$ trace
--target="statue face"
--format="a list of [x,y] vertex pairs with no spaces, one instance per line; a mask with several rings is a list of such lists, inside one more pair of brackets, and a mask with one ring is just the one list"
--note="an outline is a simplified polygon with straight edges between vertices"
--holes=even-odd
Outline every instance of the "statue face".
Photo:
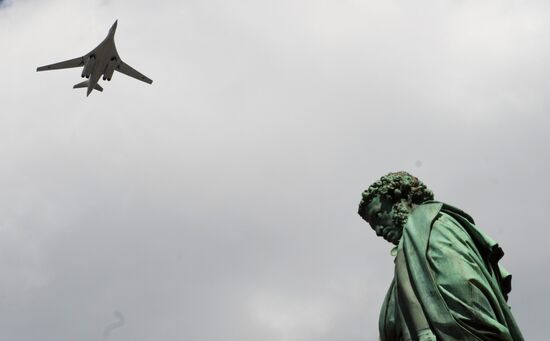
[[392,218],[394,213],[394,204],[388,199],[376,196],[366,207],[366,214],[369,223],[377,235],[394,244],[397,245],[402,235],[403,226],[396,226]]

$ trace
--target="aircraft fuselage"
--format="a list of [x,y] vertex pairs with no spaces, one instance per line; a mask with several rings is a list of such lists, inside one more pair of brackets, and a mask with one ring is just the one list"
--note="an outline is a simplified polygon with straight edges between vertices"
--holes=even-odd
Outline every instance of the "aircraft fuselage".
[[103,80],[111,81],[111,79],[119,59],[114,40],[114,35],[117,23],[115,22],[108,35],[96,48],[86,55],[85,60],[85,64],[81,76],[90,79],[88,85],[87,94],[89,95],[103,74]]

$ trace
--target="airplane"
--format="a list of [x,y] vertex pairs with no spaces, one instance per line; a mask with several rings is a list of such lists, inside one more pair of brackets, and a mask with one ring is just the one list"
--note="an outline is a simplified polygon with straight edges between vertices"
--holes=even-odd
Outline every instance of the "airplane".
[[152,80],[131,67],[123,61],[121,59],[116,49],[114,38],[118,20],[116,20],[110,29],[108,35],[98,46],[84,56],[44,66],[38,67],[36,71],[42,71],[80,67],[84,66],[80,77],[90,79],[72,86],[75,88],[87,88],[87,97],[94,89],[102,92],[103,88],[97,83],[103,74],[103,80],[110,81],[115,70],[129,76],[152,85]]

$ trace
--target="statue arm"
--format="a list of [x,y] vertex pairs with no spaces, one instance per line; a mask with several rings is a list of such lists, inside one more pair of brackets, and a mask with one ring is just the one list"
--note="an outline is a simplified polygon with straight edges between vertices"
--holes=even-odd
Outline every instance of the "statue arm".
[[407,330],[404,331],[405,338],[408,340],[435,341],[436,337],[431,330],[427,319],[423,311],[420,303],[411,284],[405,258],[403,252],[398,252],[395,263],[395,274],[397,290],[397,299],[402,320],[405,322],[405,326]]

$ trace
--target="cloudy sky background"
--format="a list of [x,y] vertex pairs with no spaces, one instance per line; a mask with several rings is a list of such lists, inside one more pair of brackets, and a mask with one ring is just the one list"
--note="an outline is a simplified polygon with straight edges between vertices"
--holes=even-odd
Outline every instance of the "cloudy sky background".
[[[164,1],[153,4],[144,0],[3,0],[0,11],[0,339],[25,341],[174,340],[215,341],[376,341],[379,308],[393,274],[390,245],[377,237],[355,212],[362,190],[388,171],[406,170],[420,177],[435,193],[437,198],[470,212],[482,229],[501,243],[506,253],[503,263],[515,275],[510,303],[527,340],[545,340],[547,335],[550,277],[548,244],[550,97],[550,5],[545,1],[406,1],[314,0]],[[120,19],[115,40],[122,59],[154,80],[151,86],[119,74],[87,98],[83,89],[71,89],[80,80],[80,69],[35,73],[37,66],[81,56],[102,41],[115,19]]]

